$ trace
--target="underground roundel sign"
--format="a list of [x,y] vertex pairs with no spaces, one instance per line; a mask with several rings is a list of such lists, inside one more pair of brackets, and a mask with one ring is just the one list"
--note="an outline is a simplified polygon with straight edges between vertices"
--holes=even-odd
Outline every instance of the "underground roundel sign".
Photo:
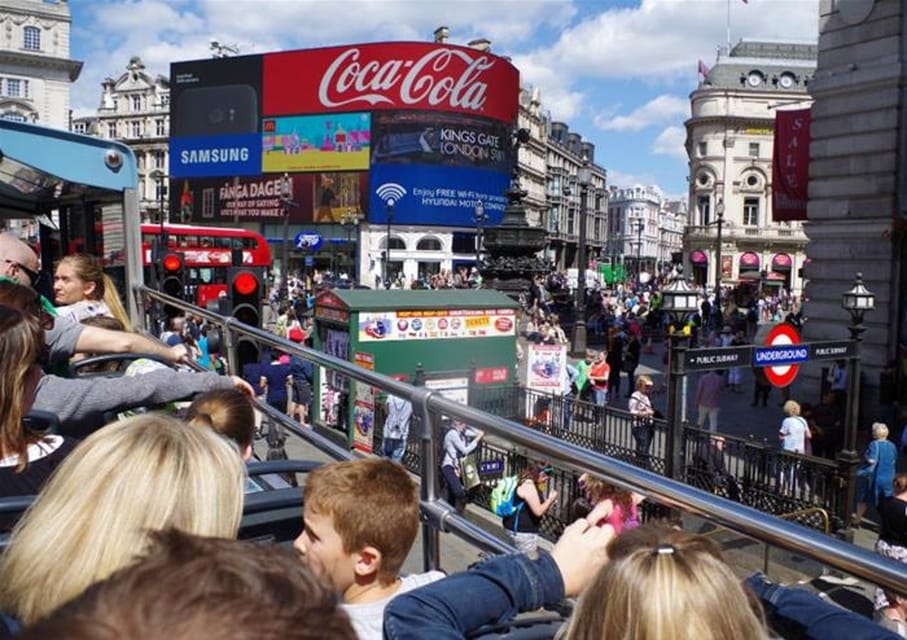
[[777,387],[785,387],[791,384],[799,371],[799,364],[808,360],[808,345],[800,345],[800,338],[798,332],[789,324],[783,323],[774,327],[769,333],[764,347],[759,347],[754,350],[754,365],[764,367],[766,376],[771,384]]

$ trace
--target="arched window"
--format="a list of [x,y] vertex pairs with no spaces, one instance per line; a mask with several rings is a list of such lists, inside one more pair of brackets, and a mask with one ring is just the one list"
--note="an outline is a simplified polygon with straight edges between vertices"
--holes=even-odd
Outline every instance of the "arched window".
[[[406,246],[404,241],[400,238],[391,236],[389,244],[391,250],[406,250]],[[387,248],[387,239],[383,243],[383,248]]]
[[37,51],[41,49],[41,39],[40,28],[33,26],[26,26],[23,30],[23,45],[24,49]]
[[437,237],[428,236],[419,240],[417,247],[417,251],[442,251],[442,246],[440,241]]

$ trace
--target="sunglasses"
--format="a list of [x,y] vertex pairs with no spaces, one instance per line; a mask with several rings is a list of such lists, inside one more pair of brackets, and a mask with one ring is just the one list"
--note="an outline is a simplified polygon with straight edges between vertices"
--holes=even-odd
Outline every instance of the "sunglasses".
[[13,260],[4,259],[5,262],[14,266],[26,274],[29,278],[32,287],[36,286],[42,277],[42,273],[39,271],[32,270],[21,263]]

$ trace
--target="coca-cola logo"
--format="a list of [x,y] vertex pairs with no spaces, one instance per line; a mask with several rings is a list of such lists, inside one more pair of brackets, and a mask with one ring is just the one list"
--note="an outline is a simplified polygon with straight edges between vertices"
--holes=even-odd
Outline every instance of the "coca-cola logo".
[[509,318],[505,317],[498,317],[495,321],[494,325],[497,330],[504,333],[511,331],[513,329],[514,325],[513,321]]
[[390,59],[385,61],[363,60],[360,49],[352,48],[344,51],[333,60],[326,70],[320,82],[318,95],[320,103],[326,108],[338,108],[358,103],[414,106],[422,103],[435,108],[445,103],[452,109],[481,111],[486,103],[488,85],[480,80],[482,75],[494,66],[495,62],[489,55],[479,55],[474,58],[467,51],[445,48],[434,49],[415,60]]

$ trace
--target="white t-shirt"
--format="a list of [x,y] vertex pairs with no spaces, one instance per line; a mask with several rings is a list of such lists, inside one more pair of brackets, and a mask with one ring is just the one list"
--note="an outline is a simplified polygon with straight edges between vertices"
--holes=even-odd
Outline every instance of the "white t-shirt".
[[383,613],[389,602],[397,595],[407,592],[445,577],[444,573],[437,571],[430,571],[426,573],[409,575],[402,578],[400,588],[394,595],[379,601],[362,604],[342,604],[341,606],[348,616],[359,640],[383,640]]
[[805,446],[807,425],[806,420],[799,416],[788,416],[782,423],[780,433],[782,436],[782,450],[800,453],[805,453]]

